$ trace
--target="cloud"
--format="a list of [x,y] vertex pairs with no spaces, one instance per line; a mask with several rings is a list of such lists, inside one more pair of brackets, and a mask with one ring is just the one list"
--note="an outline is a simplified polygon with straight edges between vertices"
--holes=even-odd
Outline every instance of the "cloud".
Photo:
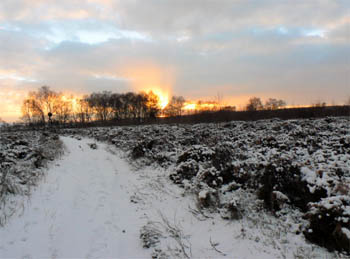
[[350,2],[346,0],[280,1],[272,0],[251,1],[241,0],[191,0],[166,1],[154,0],[145,1],[137,0],[60,0],[2,0],[0,4],[0,93],[32,90],[46,84],[58,91],[69,91],[79,93],[106,90],[124,92],[142,88],[146,85],[160,85],[177,95],[183,95],[188,98],[211,98],[219,92],[229,99],[244,102],[251,95],[283,98],[296,104],[310,103],[316,99],[341,102],[344,95],[350,95],[349,85],[350,41]]

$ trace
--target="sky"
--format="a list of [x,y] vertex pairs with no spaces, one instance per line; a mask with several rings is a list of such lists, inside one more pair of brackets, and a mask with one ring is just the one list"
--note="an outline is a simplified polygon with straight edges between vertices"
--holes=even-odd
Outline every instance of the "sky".
[[283,99],[290,105],[303,105],[323,101],[332,104],[343,104],[350,95],[350,0],[156,0],[0,0],[0,118],[9,121],[18,120],[21,104],[27,93],[44,85],[50,86],[54,90],[78,95],[105,90],[122,93],[157,88],[169,95],[181,95],[190,100],[212,100],[219,99],[228,104],[243,107],[250,96],[258,96],[264,100],[270,97]]

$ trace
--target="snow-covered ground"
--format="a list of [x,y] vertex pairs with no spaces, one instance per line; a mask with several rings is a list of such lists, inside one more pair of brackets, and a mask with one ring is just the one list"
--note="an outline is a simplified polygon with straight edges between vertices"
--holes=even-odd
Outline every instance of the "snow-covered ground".
[[56,162],[48,172],[45,180],[33,194],[23,214],[13,218],[4,228],[0,229],[1,242],[0,247],[0,258],[12,257],[21,258],[90,258],[113,257],[117,258],[144,257],[149,256],[149,251],[142,249],[139,239],[139,231],[144,221],[141,216],[131,204],[129,199],[132,182],[136,180],[136,175],[131,173],[127,164],[116,156],[105,150],[103,145],[96,150],[88,146],[89,140],[80,141],[69,138],[62,138],[68,152],[60,161]]
[[[260,213],[264,210],[268,210],[277,217],[291,216],[299,226],[294,228],[295,234],[302,233],[308,240],[332,251],[337,250],[350,254],[350,173],[350,117],[290,120],[273,119],[247,122],[243,121],[233,121],[225,123],[182,124],[164,125],[145,125],[126,127],[108,127],[65,130],[66,134],[84,135],[112,144],[125,152],[131,164],[143,168],[147,166],[159,166],[173,172],[170,176],[173,182],[200,195],[196,197],[202,200],[200,208],[211,208],[213,212],[222,214],[224,218],[238,218],[226,214],[241,214],[245,217],[252,214],[252,210],[247,210],[246,204],[254,203],[254,195],[243,205],[231,200],[237,198],[236,190],[244,191],[245,197],[249,193],[255,193],[255,199],[264,200],[264,208],[253,208],[253,212]],[[285,228],[290,230],[288,224],[284,224]]]
[[123,159],[123,154],[112,146],[89,139],[62,137],[67,153],[59,160],[51,164],[46,176],[32,195],[22,213],[13,216],[0,231],[0,258],[151,258],[222,258],[336,258],[335,254],[317,246],[307,243],[302,235],[295,234],[293,218],[288,216],[277,218],[262,209],[257,215],[255,207],[262,207],[262,202],[256,199],[254,195],[241,190],[230,192],[230,200],[234,196],[238,203],[245,204],[247,216],[236,220],[225,220],[217,213],[211,213],[198,207],[197,194],[173,184],[169,178],[170,170],[150,167],[135,169]]

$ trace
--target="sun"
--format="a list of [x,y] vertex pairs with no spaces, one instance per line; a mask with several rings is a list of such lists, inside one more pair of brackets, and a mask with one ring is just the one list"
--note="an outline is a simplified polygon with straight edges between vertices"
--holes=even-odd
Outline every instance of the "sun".
[[163,95],[159,95],[157,94],[159,98],[159,104],[162,110],[167,106],[169,102],[168,97],[169,96]]
[[131,84],[133,88],[137,91],[145,92],[147,93],[151,91],[158,96],[159,100],[159,107],[163,110],[169,103],[172,90],[172,86],[174,81],[174,72],[171,68],[160,66],[151,62],[143,62],[141,61],[125,67],[122,73],[126,78],[130,79]]
[[163,91],[159,88],[152,88],[151,91],[156,95],[157,95],[159,99],[158,103],[161,109],[161,110],[166,109],[164,108],[168,105],[169,101],[169,94]]

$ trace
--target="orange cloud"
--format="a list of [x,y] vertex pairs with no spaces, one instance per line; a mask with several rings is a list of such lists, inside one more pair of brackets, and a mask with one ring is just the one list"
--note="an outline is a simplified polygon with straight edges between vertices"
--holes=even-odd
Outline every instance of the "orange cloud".
[[1,89],[0,94],[0,118],[8,122],[12,122],[16,121],[20,118],[21,114],[21,104],[27,93],[27,92],[23,91],[13,90],[9,89]]

